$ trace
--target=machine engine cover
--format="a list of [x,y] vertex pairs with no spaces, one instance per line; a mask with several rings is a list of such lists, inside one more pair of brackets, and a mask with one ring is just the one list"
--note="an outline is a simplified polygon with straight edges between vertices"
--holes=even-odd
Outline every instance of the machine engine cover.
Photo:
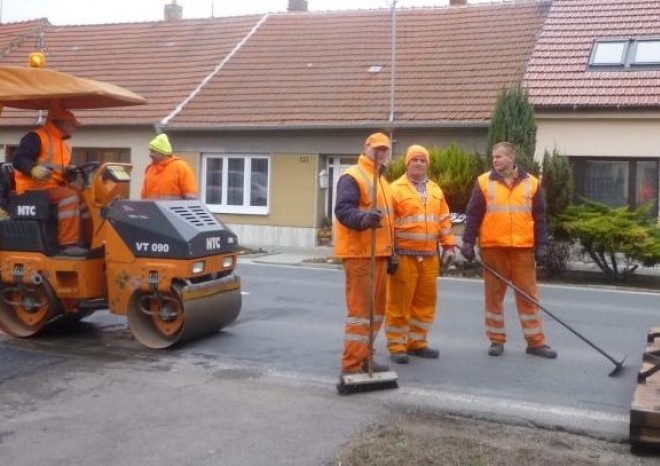
[[107,219],[136,257],[152,257],[178,259],[189,259],[234,252],[238,249],[237,236],[223,224],[198,200],[165,200],[161,201],[145,200],[118,200],[109,207],[105,215]]

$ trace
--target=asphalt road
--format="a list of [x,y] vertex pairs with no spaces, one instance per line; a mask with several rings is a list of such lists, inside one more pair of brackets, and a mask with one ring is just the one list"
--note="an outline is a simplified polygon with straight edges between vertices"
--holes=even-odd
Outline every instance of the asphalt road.
[[[659,293],[632,292],[609,289],[542,286],[541,303],[617,359],[627,356],[626,368],[618,377],[607,377],[614,364],[548,317],[545,328],[551,345],[560,352],[558,360],[544,360],[527,354],[515,313],[507,312],[508,340],[503,357],[487,357],[488,343],[483,334],[482,284],[479,280],[440,279],[439,314],[429,340],[442,349],[439,361],[413,359],[410,364],[396,366],[401,389],[342,397],[335,393],[344,324],[343,272],[337,269],[292,267],[241,263],[238,270],[243,280],[244,304],[237,322],[219,334],[173,350],[157,351],[145,349],[132,339],[123,318],[100,312],[90,317],[75,330],[48,332],[40,339],[14,340],[0,334],[0,464],[22,465],[175,465],[301,465],[328,464],[340,447],[369,425],[385,422],[402,409],[448,412],[562,429],[618,440],[627,438],[628,414],[648,327],[659,324]],[[377,340],[377,359],[387,360],[382,333]]]

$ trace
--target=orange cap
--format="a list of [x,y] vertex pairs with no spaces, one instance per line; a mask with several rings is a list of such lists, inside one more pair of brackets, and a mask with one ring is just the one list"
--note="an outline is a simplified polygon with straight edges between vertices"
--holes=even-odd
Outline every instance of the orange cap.
[[51,108],[48,112],[47,120],[54,121],[58,120],[70,122],[76,128],[81,126],[80,122],[76,118],[74,114],[70,111],[66,109],[58,108]]
[[372,148],[380,148],[385,147],[389,149],[390,147],[390,141],[388,136],[384,134],[379,132],[380,133],[374,133],[369,136],[366,140],[365,144]]
[[430,157],[427,149],[420,145],[411,145],[408,149],[406,153],[405,160],[405,165],[407,166],[412,158],[418,156],[423,156],[426,160],[428,165],[430,162]]

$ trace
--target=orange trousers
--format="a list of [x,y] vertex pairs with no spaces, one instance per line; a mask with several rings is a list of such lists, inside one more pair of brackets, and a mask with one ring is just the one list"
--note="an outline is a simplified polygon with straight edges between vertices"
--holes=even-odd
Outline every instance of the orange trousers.
[[[71,188],[62,186],[47,190],[51,203],[56,204],[58,215],[58,243],[63,246],[67,245],[80,244],[88,240],[87,236],[91,236],[89,230],[91,226],[89,219],[89,213],[84,202],[82,202],[79,191]],[[83,226],[85,234],[81,234],[81,223]]]
[[370,290],[370,258],[344,259],[343,264],[345,272],[347,316],[345,327],[345,337],[343,353],[341,361],[341,372],[356,372],[360,371],[362,363],[369,356],[369,332],[372,331],[374,341],[383,322],[386,307],[387,257],[376,257],[374,287],[375,294],[373,327],[369,328],[369,317],[371,301]]
[[[538,293],[536,277],[535,262],[533,249],[525,248],[485,248],[480,251],[482,260],[530,296],[538,300]],[[485,269],[483,270],[485,290],[485,319],[486,335],[492,343],[504,344],[506,339],[503,302],[508,285]],[[516,292],[515,299],[523,335],[529,347],[545,345],[545,339],[541,314],[537,306]]]
[[428,346],[427,337],[436,314],[437,286],[440,264],[438,255],[426,256],[400,255],[399,264],[396,274],[390,276],[388,282],[387,307],[385,319],[385,331],[387,339],[387,346],[390,353],[398,353],[410,350],[419,350]]

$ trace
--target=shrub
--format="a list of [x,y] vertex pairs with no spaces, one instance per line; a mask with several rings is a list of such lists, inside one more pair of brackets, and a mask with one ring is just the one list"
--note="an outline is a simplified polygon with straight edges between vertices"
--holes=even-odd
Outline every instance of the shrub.
[[[431,161],[427,174],[429,178],[440,186],[445,195],[451,211],[459,213],[464,213],[475,181],[477,176],[485,170],[485,160],[479,154],[462,149],[458,144],[454,143],[444,149],[435,146],[429,150]],[[391,181],[395,180],[405,173],[406,169],[403,158],[398,158],[389,164],[386,173],[386,178]]]
[[583,250],[609,278],[619,281],[624,281],[634,274],[639,265],[651,266],[660,263],[660,228],[655,219],[649,219],[645,207],[630,210],[626,207],[611,207],[596,202],[586,201],[583,205],[569,206],[564,214],[559,215],[559,226],[564,234],[569,236],[579,243]]

